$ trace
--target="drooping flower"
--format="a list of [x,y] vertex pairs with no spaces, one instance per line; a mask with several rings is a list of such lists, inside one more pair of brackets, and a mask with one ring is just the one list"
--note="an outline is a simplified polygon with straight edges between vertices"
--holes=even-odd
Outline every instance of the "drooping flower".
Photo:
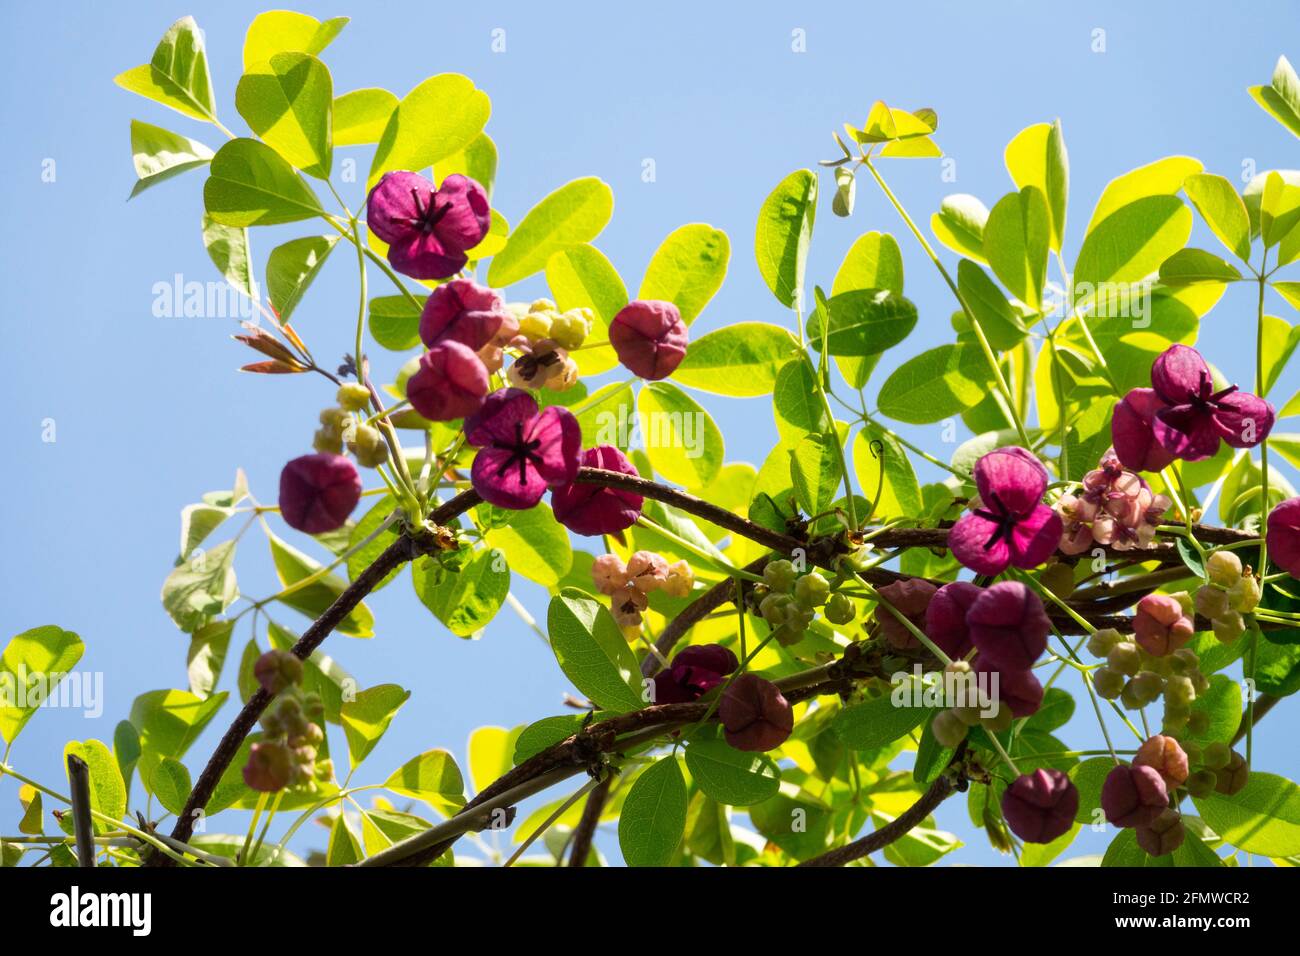
[[1136,471],[1159,471],[1178,458],[1157,440],[1153,431],[1154,416],[1165,404],[1152,388],[1134,388],[1116,405],[1112,414],[1112,439],[1115,452],[1125,466]]
[[669,565],[667,578],[660,587],[668,597],[681,598],[688,596],[694,588],[694,579],[693,570],[687,560],[683,559]]
[[337,454],[317,453],[295,458],[285,465],[280,478],[279,503],[281,515],[289,526],[308,534],[319,534],[335,530],[343,525],[360,500],[363,485],[355,465],[347,458]]
[[627,570],[624,561],[616,555],[607,553],[596,557],[593,563],[591,573],[597,588],[602,594],[611,595],[620,588],[625,587],[628,582]]
[[[1037,712],[1044,698],[1044,689],[1032,670],[1000,667],[980,654],[971,662],[977,677],[986,682],[989,694],[1002,706],[1006,706],[1015,717],[1027,717]],[[993,686],[994,679],[998,683]]]
[[973,469],[979,498],[973,511],[960,518],[949,532],[948,544],[955,557],[965,566],[981,574],[996,575],[1011,566],[1027,569],[1041,565],[1052,553],[1061,539],[1062,525],[1060,516],[1041,502],[1048,483],[1048,473],[1040,461],[1029,451],[1015,446],[996,449],[980,458]]
[[628,560],[627,567],[630,583],[646,592],[659,589],[667,582],[669,575],[669,565],[665,558],[654,552],[643,550],[634,553]]
[[1104,453],[1098,468],[1085,474],[1079,494],[1062,495],[1055,507],[1062,516],[1063,528],[1059,549],[1065,554],[1078,554],[1089,550],[1095,545],[1111,546],[1117,550],[1151,547],[1156,528],[1172,503],[1167,496],[1154,494],[1147,483],[1134,471],[1126,470],[1113,448]]
[[254,676],[260,686],[269,694],[275,695],[289,687],[297,684],[302,680],[303,672],[302,660],[287,650],[271,649],[260,656],[254,664]]
[[1135,835],[1138,845],[1152,857],[1164,856],[1177,850],[1185,840],[1185,827],[1180,813],[1172,808],[1166,808],[1147,826],[1136,827]]
[[[919,629],[924,630],[927,609],[937,590],[932,583],[922,578],[910,578],[892,582],[877,589],[890,606]],[[898,650],[908,650],[920,647],[920,643],[912,632],[888,607],[876,607],[875,618],[886,641]]]
[[1171,595],[1159,594],[1148,594],[1137,603],[1133,624],[1136,641],[1146,652],[1156,657],[1163,657],[1184,646],[1193,636],[1196,627],[1180,601]]
[[456,279],[439,286],[429,295],[422,312],[419,325],[419,336],[429,349],[446,340],[457,341],[476,353],[486,347],[503,345],[518,333],[518,320],[496,291],[468,279]]
[[251,745],[247,764],[241,769],[246,786],[258,792],[277,792],[288,786],[292,778],[294,769],[290,750],[283,741],[258,741]]
[[926,610],[924,631],[951,659],[963,659],[973,646],[967,621],[967,615],[973,603],[983,593],[983,589],[969,582],[959,581],[943,585],[933,595]]
[[793,728],[793,709],[776,685],[752,673],[745,673],[732,682],[723,696],[718,709],[727,742],[736,749],[746,751],[769,751],[781,745],[789,736]]
[[1051,769],[1039,769],[1020,776],[1005,790],[1001,804],[1004,817],[1011,831],[1028,843],[1048,844],[1066,832],[1073,826],[1079,802],[1078,790],[1063,771]]
[[1002,668],[1010,670],[1028,670],[1045,650],[1051,625],[1041,600],[1035,592],[1019,581],[1002,581],[984,590],[973,603],[967,616],[970,638],[982,658]]
[[630,583],[615,590],[611,595],[611,612],[616,622],[630,639],[636,635],[628,635],[628,630],[639,628],[642,622],[641,614],[648,608],[648,598],[646,592]]
[[663,379],[672,374],[686,354],[688,339],[687,328],[676,306],[669,302],[654,300],[634,300],[617,313],[609,329],[609,340],[621,363],[639,377],[649,380]]
[[720,644],[690,646],[675,655],[668,667],[656,674],[654,678],[654,704],[682,703],[693,701],[724,682],[726,678],[738,668],[739,663],[734,653]]
[[1168,792],[1163,779],[1156,770],[1148,766],[1119,765],[1110,771],[1104,782],[1101,795],[1101,805],[1107,819],[1113,825],[1123,828],[1149,826],[1168,806]]
[[470,348],[458,341],[448,339],[435,345],[419,359],[417,371],[406,381],[406,395],[415,411],[430,421],[448,421],[463,418],[474,413],[482,407],[490,385],[487,371],[478,357]]
[[1274,563],[1294,577],[1300,578],[1300,497],[1286,500],[1277,505],[1268,515],[1266,537],[1268,556]]
[[1188,758],[1176,738],[1164,735],[1154,735],[1145,741],[1139,748],[1133,760],[1134,766],[1149,766],[1160,774],[1169,790],[1175,789],[1185,782],[1189,774]]
[[[613,534],[632,526],[640,515],[644,500],[642,496],[629,491],[587,483],[575,482],[552,490],[551,503],[556,520],[578,534],[589,535]],[[633,476],[637,475],[636,469],[619,449],[611,445],[601,445],[583,451],[580,461],[581,466],[614,471]]]
[[554,341],[548,339],[533,343],[520,343],[516,338],[515,347],[521,352],[508,372],[508,380],[517,387],[538,389],[544,387],[553,391],[565,391],[577,382],[579,371],[576,361]]
[[536,401],[526,392],[515,389],[501,389],[487,396],[481,408],[465,420],[465,434],[469,443],[479,448],[471,469],[472,486],[486,501],[500,507],[518,510],[533,507],[549,487],[558,487],[572,482],[578,471],[581,435],[577,419],[566,409],[552,405],[539,413]]
[[385,174],[371,191],[367,203],[367,222],[371,230],[389,246],[388,259],[397,271],[416,279],[443,279],[454,275],[467,265],[466,251],[477,245],[487,233],[490,225],[489,201],[483,187],[473,179],[457,174],[447,176],[436,190],[430,181],[414,172],[398,171]]

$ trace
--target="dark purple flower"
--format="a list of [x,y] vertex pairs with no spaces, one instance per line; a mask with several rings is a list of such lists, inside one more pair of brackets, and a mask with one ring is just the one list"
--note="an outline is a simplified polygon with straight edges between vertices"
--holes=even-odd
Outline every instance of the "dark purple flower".
[[719,717],[723,725],[727,742],[736,749],[744,751],[769,751],[781,745],[789,736],[793,728],[793,709],[776,685],[752,673],[745,673],[734,680],[724,694],[718,708]]
[[973,603],[967,616],[971,642],[979,651],[981,658],[1006,670],[1028,670],[1045,650],[1051,624],[1038,595],[1023,583],[1016,581],[1002,581],[984,590]]
[[539,413],[536,401],[526,392],[516,389],[501,389],[487,396],[480,410],[465,420],[465,434],[469,443],[480,448],[471,468],[472,485],[485,501],[500,507],[519,510],[534,507],[548,487],[558,487],[572,482],[578,471],[581,433],[577,420],[567,409],[552,405]]
[[1209,368],[1198,351],[1187,346],[1175,344],[1165,351],[1152,364],[1152,382],[1154,391],[1165,406],[1157,410],[1152,425],[1153,434],[1164,448],[1183,460],[1194,461],[1210,458],[1218,451],[1221,440],[1236,448],[1254,447],[1266,438],[1274,422],[1275,411],[1269,402],[1240,390],[1234,385],[1215,392]]
[[[1005,705],[1015,717],[1027,717],[1038,711],[1044,696],[1044,689],[1032,671],[1000,667],[980,654],[972,662],[973,670],[988,683],[987,693],[1001,705]],[[997,688],[992,687],[993,679],[997,679]]]
[[1079,802],[1079,795],[1076,787],[1065,773],[1052,769],[1040,769],[1020,776],[1005,790],[1001,804],[1004,817],[1011,831],[1028,843],[1046,844],[1066,833],[1074,824]]
[[1101,802],[1107,820],[1115,826],[1123,828],[1149,826],[1168,806],[1168,792],[1164,781],[1159,772],[1148,766],[1118,765],[1108,775],[1102,787]]
[[967,615],[971,606],[982,593],[983,589],[969,582],[956,581],[943,585],[933,595],[926,610],[924,632],[953,660],[964,658],[973,646],[967,621]]
[[669,302],[654,300],[634,300],[617,313],[609,329],[609,340],[621,363],[639,377],[649,380],[663,379],[672,374],[685,356],[688,342],[687,328],[676,306]]
[[518,333],[518,319],[508,309],[498,293],[469,279],[455,279],[435,288],[427,299],[420,318],[419,335],[427,347],[431,348],[440,342],[450,340],[459,342],[476,353],[488,345],[502,345]]
[[1159,471],[1174,461],[1178,457],[1162,445],[1154,436],[1153,425],[1156,414],[1165,404],[1152,388],[1134,388],[1114,407],[1112,418],[1112,439],[1115,452],[1122,464],[1133,471]]
[[948,546],[963,565],[981,574],[996,575],[1010,566],[1027,569],[1040,565],[1052,554],[1061,538],[1063,526],[1060,516],[1041,502],[1048,483],[1048,472],[1030,451],[1014,446],[995,450],[981,457],[973,469],[979,500],[975,510],[959,519],[949,532]]
[[410,277],[423,280],[449,278],[464,268],[468,260],[466,252],[481,242],[490,227],[490,210],[486,192],[476,181],[459,174],[448,175],[436,191],[430,181],[414,172],[398,171],[385,174],[371,191],[367,203],[367,222],[371,230],[389,246],[388,259],[396,270]]
[[473,350],[458,341],[448,339],[434,346],[419,359],[417,371],[406,381],[406,395],[415,411],[429,421],[448,421],[466,417],[480,409],[489,390],[489,378],[486,368]]
[[1185,840],[1185,828],[1180,813],[1172,808],[1167,808],[1158,815],[1150,825],[1138,827],[1135,832],[1137,843],[1150,856],[1159,857],[1176,851]]
[[1269,514],[1267,521],[1266,543],[1269,558],[1276,564],[1294,577],[1300,578],[1300,496],[1281,502]]
[[[551,500],[555,519],[577,534],[592,535],[612,534],[632,526],[640,515],[644,497],[633,492],[586,483],[575,482],[553,490]],[[582,466],[614,471],[633,476],[638,474],[635,468],[619,449],[610,445],[601,445],[583,451],[580,462]]]
[[280,514],[289,526],[308,534],[319,534],[335,530],[343,525],[358,503],[362,492],[362,482],[355,466],[348,458],[336,454],[319,453],[301,456],[288,462],[281,473],[279,496]]
[[729,649],[716,644],[689,646],[675,656],[668,667],[654,676],[654,704],[683,703],[693,701],[724,682],[727,676],[734,672],[739,665],[737,658]]
[[[894,581],[877,589],[890,606],[923,632],[929,603],[937,591],[936,586],[921,577]],[[887,607],[878,607],[875,612],[875,618],[886,641],[895,648],[902,650],[914,649],[921,646],[912,631]]]

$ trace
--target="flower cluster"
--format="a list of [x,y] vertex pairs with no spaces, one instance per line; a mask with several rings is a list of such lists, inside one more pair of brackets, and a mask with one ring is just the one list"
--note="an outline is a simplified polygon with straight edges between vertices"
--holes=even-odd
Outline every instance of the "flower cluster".
[[1196,612],[1211,620],[1216,638],[1225,643],[1233,643],[1245,630],[1245,622],[1242,615],[1253,611],[1262,597],[1260,584],[1249,568],[1243,568],[1240,558],[1234,552],[1221,550],[1209,555],[1205,566],[1209,581],[1197,591],[1194,601]]
[[1042,501],[1049,479],[1047,470],[1033,453],[1021,447],[1012,446],[996,449],[981,457],[972,471],[978,495],[971,503],[972,512],[958,520],[949,532],[948,544],[953,554],[965,567],[984,575],[999,575],[1010,566],[1027,569],[1042,565],[1055,550],[1062,537],[1062,518]]
[[1059,549],[1066,554],[1079,554],[1090,550],[1095,545],[1110,546],[1117,550],[1150,547],[1158,524],[1173,502],[1165,495],[1153,493],[1144,479],[1135,472],[1124,468],[1113,449],[1108,449],[1097,467],[1085,475],[1079,493],[1063,495],[1054,506],[1064,522]]
[[801,641],[816,615],[817,608],[824,606],[824,615],[831,624],[842,625],[849,623],[856,613],[852,600],[840,593],[833,594],[830,582],[818,571],[801,573],[791,561],[784,559],[774,559],[766,564],[763,571],[763,583],[754,590],[758,612],[772,629],[775,639],[784,646],[791,646]]
[[717,644],[689,646],[674,656],[668,666],[658,672],[653,678],[652,703],[657,704],[685,703],[696,700],[724,682],[740,665],[733,651]]
[[552,300],[540,299],[525,307],[518,321],[518,334],[510,344],[518,355],[508,374],[509,381],[518,387],[537,388],[544,387],[553,391],[565,391],[577,382],[578,366],[568,353],[582,345],[590,331],[594,315],[590,309],[580,308],[561,313]]
[[1239,390],[1235,384],[1216,391],[1208,364],[1195,349],[1176,343],[1155,359],[1151,371],[1152,388],[1133,388],[1116,407],[1112,419],[1113,446],[1123,466],[1136,471],[1158,471],[1176,460],[1197,461],[1214,456],[1223,441],[1235,448],[1253,448],[1266,438],[1276,418],[1272,405],[1261,398]]
[[596,558],[592,566],[592,576],[597,589],[611,598],[611,613],[629,641],[639,636],[643,612],[648,608],[650,592],[660,590],[670,597],[680,598],[688,596],[694,587],[693,571],[684,559],[671,564],[660,555],[649,551],[637,551],[625,562],[615,554],[605,554]]
[[304,672],[301,660],[288,651],[270,650],[255,662],[254,675],[262,689],[280,698],[262,713],[263,738],[251,745],[248,762],[242,770],[245,783],[252,789],[262,792],[275,792],[290,787],[314,790],[317,783],[330,780],[333,775],[332,761],[317,759],[317,749],[323,741],[323,706],[318,695],[302,693],[299,687]]
[[1163,726],[1166,732],[1203,732],[1208,725],[1207,713],[1191,709],[1196,696],[1208,690],[1208,680],[1200,670],[1198,656],[1186,644],[1194,632],[1194,625],[1190,617],[1191,598],[1184,592],[1177,595],[1151,594],[1139,601],[1133,623],[1135,640],[1130,640],[1114,629],[1099,629],[1090,636],[1087,647],[1094,656],[1105,659],[1105,663],[1092,672],[1091,679],[1097,693],[1105,699],[1117,699],[1128,709],[1140,709],[1164,696]]

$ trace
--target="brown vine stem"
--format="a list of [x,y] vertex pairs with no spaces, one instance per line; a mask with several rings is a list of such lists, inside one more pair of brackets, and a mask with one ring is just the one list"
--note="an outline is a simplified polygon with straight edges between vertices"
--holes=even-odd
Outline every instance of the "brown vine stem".
[[857,840],[800,863],[798,867],[832,867],[841,866],[866,856],[897,840],[918,825],[955,791],[954,782],[946,775],[940,775],[915,803],[895,819]]
[[581,818],[574,831],[570,851],[568,866],[572,868],[584,867],[590,852],[594,836],[610,790],[611,776],[606,776],[588,795]]

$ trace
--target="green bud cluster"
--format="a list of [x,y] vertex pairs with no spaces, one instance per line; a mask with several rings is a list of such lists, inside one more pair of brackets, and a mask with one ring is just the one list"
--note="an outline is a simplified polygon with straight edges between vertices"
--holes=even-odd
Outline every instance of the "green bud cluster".
[[1244,633],[1246,626],[1243,615],[1251,612],[1257,607],[1262,596],[1261,586],[1249,567],[1243,568],[1240,558],[1233,552],[1221,550],[1211,554],[1206,563],[1206,570],[1209,581],[1196,592],[1195,605],[1197,613],[1211,620],[1216,637],[1222,642],[1231,643]]
[[592,310],[584,307],[561,312],[553,301],[546,299],[538,299],[530,304],[519,319],[519,333],[532,342],[551,340],[564,349],[571,350],[579,348],[584,342],[590,331],[594,316]]
[[776,638],[784,647],[800,642],[815,618],[818,607],[822,608],[825,619],[830,623],[840,626],[849,624],[857,614],[853,602],[847,595],[833,591],[832,583],[818,571],[800,573],[791,561],[777,558],[766,565],[763,572],[764,583],[759,588],[758,612],[773,629]]
[[1086,646],[1090,654],[1106,661],[1090,673],[1095,692],[1107,700],[1117,700],[1127,709],[1141,709],[1164,697],[1164,731],[1171,734],[1187,729],[1196,734],[1209,718],[1192,710],[1192,702],[1209,688],[1208,680],[1201,672],[1197,655],[1189,648],[1180,648],[1168,655],[1157,657],[1150,654],[1134,641],[1110,628],[1096,631],[1090,637]]

